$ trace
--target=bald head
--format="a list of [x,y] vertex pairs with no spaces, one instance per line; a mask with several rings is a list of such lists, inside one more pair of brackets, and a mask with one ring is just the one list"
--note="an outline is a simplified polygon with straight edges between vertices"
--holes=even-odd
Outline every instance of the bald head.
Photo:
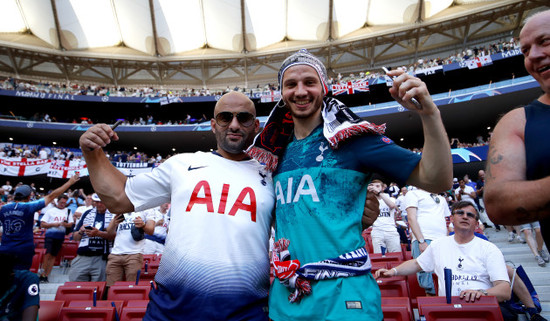
[[255,106],[252,100],[247,96],[240,92],[232,91],[223,95],[218,101],[215,106],[214,113],[215,117],[220,111],[226,111],[227,107],[234,106],[238,106],[244,109],[241,111],[246,111],[256,116],[256,111]]
[[217,152],[224,157],[233,160],[241,160],[248,157],[244,150],[252,144],[255,135],[259,130],[259,121],[256,117],[256,112],[254,103],[244,94],[237,92],[229,92],[221,97],[216,104],[214,112],[214,119],[211,120],[211,127],[216,137],[217,143]]
[[520,33],[520,44],[522,53],[524,56],[524,63],[526,71],[538,82],[541,88],[546,93],[538,99],[543,103],[550,104],[550,79],[548,76],[548,72],[550,64],[550,46],[548,46],[548,40],[550,37],[550,10],[546,10],[537,13],[528,18]]

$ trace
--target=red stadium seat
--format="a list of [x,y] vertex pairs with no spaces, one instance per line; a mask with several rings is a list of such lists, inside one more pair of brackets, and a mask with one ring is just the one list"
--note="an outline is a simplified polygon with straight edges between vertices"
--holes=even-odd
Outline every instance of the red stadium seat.
[[[407,281],[409,289],[411,304],[411,305],[413,309],[417,309],[418,307],[417,298],[426,296],[426,291],[419,285],[418,280],[416,274],[412,274],[407,276]],[[438,285],[438,279],[436,274],[432,273],[433,282],[435,286],[436,290],[436,294],[437,293]]]
[[147,307],[149,300],[129,300],[125,302],[124,307]]
[[[408,317],[406,320],[414,320],[414,312],[411,306],[410,301],[408,297],[382,297],[381,300],[383,312],[384,312],[384,307],[393,307],[391,306],[405,307],[407,311]],[[388,315],[384,314],[385,320],[391,320],[394,314],[401,314],[400,309],[396,311],[393,309],[388,309]],[[395,318],[399,318],[397,315]]]
[[412,320],[410,312],[406,306],[394,305],[388,305],[382,304],[381,308],[383,313],[384,321],[410,321]]
[[63,285],[58,287],[55,298],[55,300],[61,300],[65,301],[65,305],[66,307],[71,300],[93,300],[93,294],[97,287],[95,286],[79,286]]
[[61,250],[62,254],[61,261],[64,262],[65,260],[70,261],[74,259],[77,255],[78,245],[79,247],[79,242],[78,242],[72,240],[68,241],[65,241]]
[[396,276],[398,277],[382,278],[378,279],[377,282],[379,286],[381,293],[382,297],[409,297],[409,294],[406,279],[401,276]]
[[133,300],[146,300],[149,298],[150,286],[132,285],[112,285],[108,291],[107,300],[120,300],[124,301]]
[[35,254],[33,257],[32,264],[30,270],[30,271],[34,273],[38,273],[38,271],[43,260],[43,256],[44,256],[46,250],[44,249],[39,249],[35,248]]
[[120,318],[120,321],[141,321],[145,315],[146,311],[146,307],[131,307],[127,306],[123,308]]
[[148,272],[145,272],[142,268],[139,279],[141,281],[153,281],[158,270],[156,268],[154,269],[150,268],[149,267]]
[[374,253],[369,255],[371,260],[371,262],[402,262],[403,260],[403,256],[402,252],[389,252],[391,253],[386,253],[383,257],[381,253]]
[[66,286],[92,286],[97,287],[97,295],[96,299],[99,300],[103,299],[103,298],[105,294],[106,286],[106,282],[104,281],[97,281],[93,282],[93,281],[86,282],[72,281],[74,282],[68,281],[63,284]]
[[503,321],[503,318],[496,297],[492,296],[482,296],[481,299],[474,302],[467,302],[454,295],[452,298],[451,304],[446,304],[446,297],[418,297],[419,315],[425,317],[427,321],[443,320],[448,321],[468,320],[469,321]]
[[43,300],[45,301],[40,301],[40,306],[38,314],[38,321],[58,321],[61,310],[65,302],[60,300],[53,301],[49,301]]
[[[114,301],[100,300],[96,300],[96,307],[112,307],[112,303],[116,304],[115,305],[116,310],[119,315],[121,314],[124,301]],[[71,301],[70,301],[67,307],[93,307],[93,300],[73,300]]]
[[[136,285],[135,281],[117,281],[113,284],[116,285],[126,285],[124,286]],[[151,280],[140,280],[137,285],[144,286],[151,286]]]
[[59,318],[60,321],[72,321],[76,320],[91,321],[111,321],[115,320],[115,307],[63,307],[61,311]]

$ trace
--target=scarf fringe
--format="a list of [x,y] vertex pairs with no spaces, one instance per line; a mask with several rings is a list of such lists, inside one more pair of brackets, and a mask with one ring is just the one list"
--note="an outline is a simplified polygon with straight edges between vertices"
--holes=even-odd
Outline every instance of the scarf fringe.
[[332,136],[327,138],[329,141],[330,145],[333,149],[337,149],[339,144],[344,141],[351,137],[358,136],[364,134],[373,133],[383,135],[386,128],[386,124],[377,125],[365,121],[365,122],[345,128],[339,131]]
[[267,170],[272,172],[275,171],[278,165],[278,156],[275,155],[267,150],[253,145],[246,151],[248,155],[252,158],[256,159],[259,163],[265,165]]

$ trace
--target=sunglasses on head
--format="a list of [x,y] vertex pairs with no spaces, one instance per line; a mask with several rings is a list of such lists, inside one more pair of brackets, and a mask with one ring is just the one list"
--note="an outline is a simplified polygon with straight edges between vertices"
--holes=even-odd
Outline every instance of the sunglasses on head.
[[474,219],[476,219],[477,215],[474,213],[470,212],[466,212],[463,210],[455,210],[453,214],[454,215],[456,214],[461,216],[465,214],[467,215],[467,217]]
[[249,127],[254,124],[255,117],[252,113],[244,112],[234,113],[226,111],[225,112],[221,112],[215,115],[215,120],[218,125],[222,127],[228,126],[232,121],[235,116],[238,122],[245,127]]

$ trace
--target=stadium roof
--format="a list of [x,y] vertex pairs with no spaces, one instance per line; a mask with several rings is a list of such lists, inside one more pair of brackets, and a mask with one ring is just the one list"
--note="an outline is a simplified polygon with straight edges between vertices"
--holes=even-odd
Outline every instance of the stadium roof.
[[312,0],[94,0],[2,0],[0,4],[0,72],[72,80],[100,81],[116,84],[132,83],[210,85],[240,82],[245,87],[250,82],[273,78],[279,64],[290,52],[305,47],[322,57],[332,72],[343,72],[364,69],[391,62],[398,63],[445,50],[459,50],[466,44],[505,36],[516,30],[530,10],[548,6],[545,0]]

